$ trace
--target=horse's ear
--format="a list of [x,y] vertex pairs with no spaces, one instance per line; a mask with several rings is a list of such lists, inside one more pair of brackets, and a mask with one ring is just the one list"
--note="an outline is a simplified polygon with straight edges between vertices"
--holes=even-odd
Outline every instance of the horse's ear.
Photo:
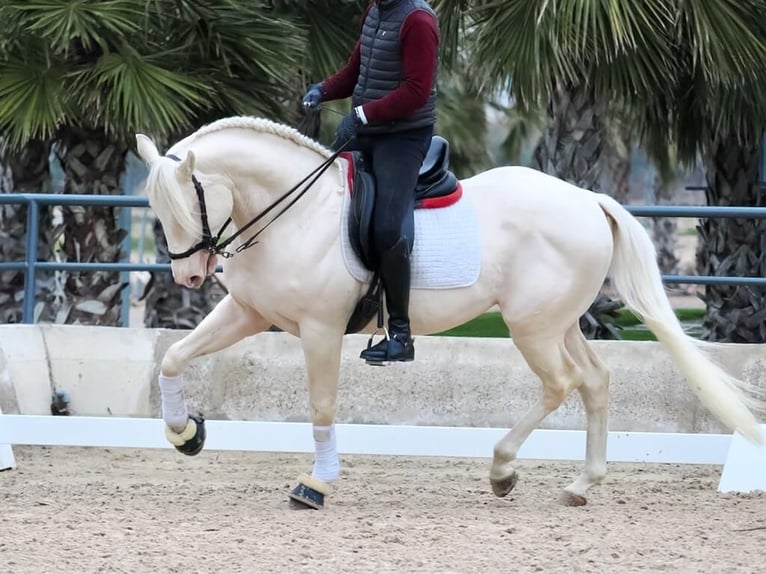
[[159,158],[159,152],[157,148],[150,138],[142,134],[136,134],[137,146],[137,150],[139,155],[147,164],[151,165],[155,160]]
[[194,171],[196,160],[195,154],[192,150],[188,150],[187,153],[186,158],[178,165],[177,170],[178,175],[183,179],[190,179]]

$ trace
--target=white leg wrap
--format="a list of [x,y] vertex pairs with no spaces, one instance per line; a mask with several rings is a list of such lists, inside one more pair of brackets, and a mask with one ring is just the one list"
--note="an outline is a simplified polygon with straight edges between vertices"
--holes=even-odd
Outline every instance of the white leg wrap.
[[182,376],[168,377],[160,374],[159,379],[159,384],[161,393],[162,413],[163,419],[169,427],[177,432],[181,432],[187,427],[188,416],[183,389],[184,385]]
[[312,473],[312,477],[316,478],[325,482],[331,482],[337,480],[340,473],[340,467],[336,444],[336,439],[334,425],[326,426],[320,426],[314,425],[313,430],[315,446],[315,458]]

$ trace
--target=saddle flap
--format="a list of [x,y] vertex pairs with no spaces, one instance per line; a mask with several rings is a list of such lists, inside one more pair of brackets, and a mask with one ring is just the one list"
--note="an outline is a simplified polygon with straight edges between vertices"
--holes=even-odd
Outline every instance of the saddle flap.
[[353,170],[353,190],[351,198],[350,215],[350,224],[348,228],[349,237],[353,247],[365,265],[374,270],[376,261],[374,249],[372,245],[372,235],[370,231],[376,194],[374,175],[365,168],[363,155],[358,152],[350,152],[349,162]]

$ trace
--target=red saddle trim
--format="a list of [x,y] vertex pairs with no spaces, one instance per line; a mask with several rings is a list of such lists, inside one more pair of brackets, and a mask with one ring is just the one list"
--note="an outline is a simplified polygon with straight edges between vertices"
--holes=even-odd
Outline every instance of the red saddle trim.
[[427,198],[416,202],[415,207],[417,209],[427,209],[448,207],[458,202],[462,195],[462,185],[459,180],[454,191],[446,195],[432,198]]
[[[459,180],[454,191],[449,194],[443,196],[432,198],[428,198],[415,202],[415,209],[430,209],[447,207],[453,205],[459,201],[462,196],[462,184]],[[355,168],[352,156],[350,152],[341,152],[340,157],[346,160],[347,166],[347,185],[350,195],[353,195],[353,185]]]
[[347,186],[349,191],[349,195],[353,195],[353,184],[355,172],[355,168],[351,152],[341,152],[338,156],[345,160],[346,160],[347,168]]

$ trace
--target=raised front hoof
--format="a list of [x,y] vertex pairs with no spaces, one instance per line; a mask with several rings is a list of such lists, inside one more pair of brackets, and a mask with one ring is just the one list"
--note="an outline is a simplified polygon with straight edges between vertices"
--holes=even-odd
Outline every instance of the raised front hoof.
[[587,502],[586,498],[584,496],[577,494],[564,490],[560,497],[560,503],[566,506],[573,507],[585,506]]
[[302,474],[298,479],[298,483],[288,495],[291,508],[303,510],[308,509],[320,510],[324,507],[325,497],[330,491],[330,485],[316,478],[310,476],[306,474]]
[[181,453],[188,456],[194,456],[200,453],[203,449],[206,438],[206,430],[203,416],[190,416],[186,426],[182,432],[178,433],[166,425],[166,437],[171,444]]
[[496,496],[501,498],[507,496],[512,491],[516,484],[518,479],[518,474],[514,472],[510,475],[502,479],[496,479],[490,478],[490,482],[493,492]]

